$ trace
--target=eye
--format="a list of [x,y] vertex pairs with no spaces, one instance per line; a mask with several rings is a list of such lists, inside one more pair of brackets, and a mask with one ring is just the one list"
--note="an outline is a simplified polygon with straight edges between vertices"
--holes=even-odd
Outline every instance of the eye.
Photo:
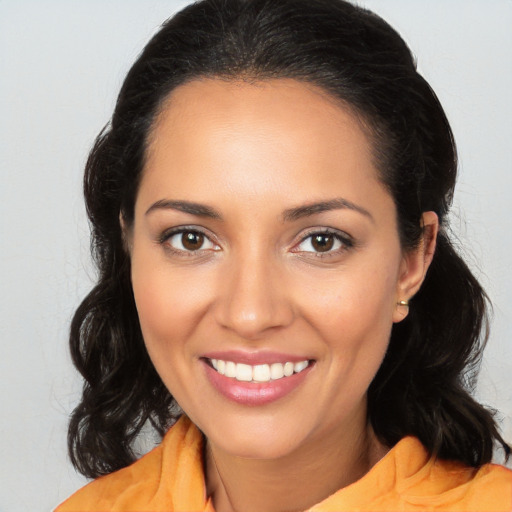
[[178,252],[193,252],[207,250],[217,250],[220,248],[215,244],[203,233],[197,230],[189,229],[183,229],[179,231],[174,231],[163,236],[161,241],[171,249]]
[[344,237],[339,234],[330,232],[315,232],[306,237],[294,248],[294,252],[307,252],[319,254],[326,253],[334,253],[342,251],[342,250],[353,246],[353,244],[349,237]]

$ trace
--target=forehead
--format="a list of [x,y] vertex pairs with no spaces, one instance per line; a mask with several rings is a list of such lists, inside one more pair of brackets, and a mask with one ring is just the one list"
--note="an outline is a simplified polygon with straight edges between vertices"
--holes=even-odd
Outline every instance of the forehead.
[[[239,80],[223,80],[219,78],[205,78],[191,81],[177,87],[164,102],[159,114],[156,118],[149,139],[149,157],[160,137],[168,139],[171,129],[175,138],[186,134],[188,142],[198,142],[189,137],[191,131],[198,135],[203,135],[206,130],[211,131],[211,136],[222,131],[238,132],[239,137],[243,131],[255,138],[265,135],[272,136],[282,144],[292,143],[297,135],[311,139],[311,148],[343,144],[345,136],[351,135],[351,144],[357,143],[357,147],[353,147],[369,154],[371,150],[369,138],[363,124],[353,108],[315,85],[290,79],[271,79],[263,81],[251,82]],[[204,127],[204,131],[196,131]]]
[[165,182],[169,189],[195,195],[197,200],[208,200],[207,193],[222,186],[242,196],[289,194],[291,200],[316,200],[331,193],[331,188],[337,184],[339,193],[350,187],[353,194],[359,187],[361,197],[370,181],[373,187],[380,180],[372,159],[371,144],[360,121],[353,111],[316,86],[288,79],[276,79],[253,83],[215,79],[201,79],[181,85],[170,94],[155,121],[149,140],[148,151],[142,185],[153,185],[153,189],[163,187]]

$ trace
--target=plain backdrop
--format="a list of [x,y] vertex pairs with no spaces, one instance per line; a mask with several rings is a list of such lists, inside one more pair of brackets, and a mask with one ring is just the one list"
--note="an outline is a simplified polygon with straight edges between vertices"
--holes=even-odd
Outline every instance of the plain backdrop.
[[[1,283],[0,306],[0,512],[49,511],[85,481],[70,466],[66,453],[66,428],[69,414],[79,398],[80,382],[71,364],[67,349],[67,332],[72,313],[92,284],[95,275],[90,263],[88,233],[81,192],[81,179],[85,159],[96,133],[107,122],[124,75],[144,45],[162,21],[188,2],[176,0],[0,0],[0,261]],[[402,34],[417,56],[419,68],[439,95],[454,129],[460,153],[460,178],[451,220],[473,269],[485,285],[495,305],[493,328],[477,391],[481,400],[501,411],[503,433],[512,442],[512,237],[510,190],[512,186],[512,0],[367,0],[362,3],[383,16]]]

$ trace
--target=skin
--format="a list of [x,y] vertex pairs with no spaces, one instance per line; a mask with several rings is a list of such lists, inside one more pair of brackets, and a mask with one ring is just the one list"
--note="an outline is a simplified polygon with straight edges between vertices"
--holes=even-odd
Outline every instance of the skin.
[[[134,224],[125,231],[131,255],[133,289],[147,350],[160,376],[181,407],[206,436],[206,485],[217,512],[303,510],[364,475],[386,452],[366,422],[366,392],[384,357],[393,323],[403,320],[409,309],[396,303],[413,296],[422,283],[436,244],[437,218],[431,211],[423,215],[425,239],[415,251],[404,252],[400,246],[394,201],[378,178],[369,141],[355,115],[315,87],[290,80],[250,83],[205,79],[184,84],[172,92],[153,128],[147,159],[136,202]],[[234,350],[255,352],[267,349],[314,360],[314,365],[299,386],[281,399],[261,406],[245,406],[225,398],[207,381],[202,355],[210,350]],[[292,218],[285,212],[307,205],[341,198],[349,205]],[[200,231],[206,236],[198,251],[186,251],[180,234],[169,235],[170,228]],[[317,252],[310,235],[327,230],[343,237],[328,252]],[[215,217],[182,211],[161,201],[191,201],[215,210]]]

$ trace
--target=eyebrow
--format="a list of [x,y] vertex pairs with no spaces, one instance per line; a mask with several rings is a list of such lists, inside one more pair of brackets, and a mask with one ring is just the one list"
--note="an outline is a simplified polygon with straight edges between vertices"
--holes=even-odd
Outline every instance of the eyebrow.
[[161,209],[172,209],[197,216],[215,219],[222,219],[221,215],[211,207],[198,203],[180,200],[174,200],[162,199],[151,205],[146,212],[146,215],[153,211]]
[[[328,211],[339,209],[349,209],[357,212],[367,217],[374,223],[374,219],[369,211],[343,198],[336,198],[327,201],[323,201],[300,206],[295,208],[288,209],[283,212],[283,221],[288,222],[295,221],[305,217]],[[211,207],[198,203],[181,200],[176,200],[162,199],[152,204],[146,212],[146,215],[153,211],[162,209],[165,210],[170,209],[179,211],[201,217],[211,218],[218,220],[222,220],[221,214]]]
[[369,211],[343,198],[335,198],[330,200],[305,205],[285,210],[283,214],[283,219],[286,221],[295,221],[305,217],[311,216],[315,214],[338,209],[349,209],[357,212],[369,218],[372,222],[376,221]]

